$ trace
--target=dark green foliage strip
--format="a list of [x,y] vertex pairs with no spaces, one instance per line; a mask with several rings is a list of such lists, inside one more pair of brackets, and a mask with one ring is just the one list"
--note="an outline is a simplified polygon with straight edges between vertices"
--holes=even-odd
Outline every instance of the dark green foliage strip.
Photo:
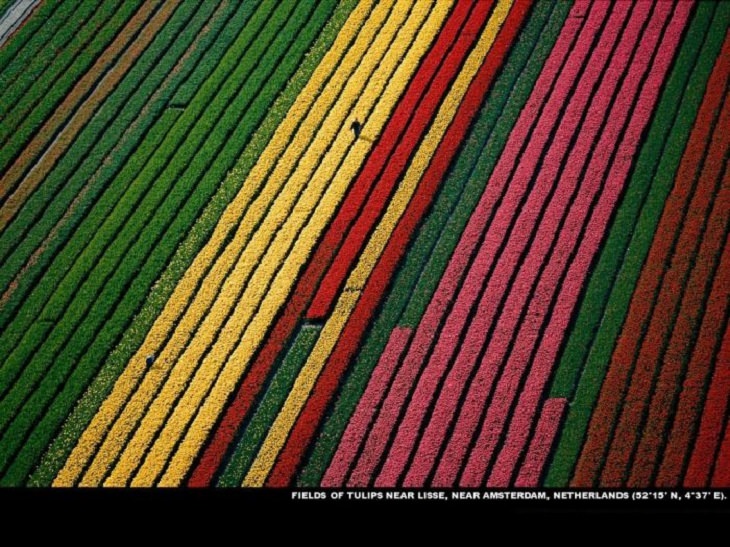
[[218,486],[236,487],[240,486],[263,440],[283,405],[300,371],[319,336],[322,327],[318,325],[305,325],[301,327],[281,364],[276,366],[276,371],[269,386],[235,446],[233,453],[218,482]]
[[[11,163],[75,84],[90,68],[98,56],[114,39],[122,28],[135,13],[141,0],[130,0],[122,3],[114,13],[110,7],[115,3],[105,2],[91,21],[74,35],[73,42],[63,49],[42,74],[37,75],[31,70],[22,73],[22,77],[15,81],[8,89],[13,91],[10,97],[3,96],[0,111],[3,121],[0,127],[0,171],[4,171]],[[28,79],[29,87],[23,84]]]
[[[78,279],[72,287],[80,287],[65,311],[45,310],[41,317],[50,311],[55,326],[39,348],[32,348],[32,358],[11,390],[0,403],[0,428],[7,423],[6,416],[17,415],[0,440],[0,466],[5,465],[7,455],[12,454],[60,387],[75,394],[71,399],[76,400],[111,347],[108,340],[117,331],[109,319],[109,315],[124,309],[128,321],[116,323],[122,331],[178,244],[238,155],[242,146],[258,124],[251,113],[260,112],[255,106],[247,111],[249,105],[275,98],[277,87],[269,94],[264,86],[275,69],[280,69],[279,58],[309,18],[311,3],[301,3],[296,6],[282,4],[270,15],[243,61],[234,70],[206,111],[206,116],[199,119],[155,183],[116,236],[115,243],[107,249],[85,280]],[[49,415],[63,419],[70,409],[62,403],[63,412],[50,409]],[[2,481],[14,484],[17,477],[7,476]],[[230,138],[231,134],[244,136],[243,142]],[[239,72],[251,71],[248,78],[239,77]],[[56,291],[50,303],[64,296]],[[186,110],[175,123],[185,118]],[[27,467],[23,458],[19,463]]]
[[[205,2],[198,10],[195,3],[185,2],[175,13],[117,87],[103,103],[95,115],[81,131],[67,152],[44,180],[39,188],[26,202],[16,217],[0,236],[0,293],[4,293],[22,270],[14,290],[16,294],[3,307],[3,317],[10,318],[10,311],[19,305],[53,258],[103,192],[108,208],[95,207],[93,218],[86,220],[85,226],[93,225],[86,233],[92,234],[108,215],[112,207],[149,158],[139,154],[138,147],[151,127],[160,117],[172,94],[196,66],[205,50],[215,38],[215,34],[231,15],[233,8],[223,10],[214,25],[212,34],[206,35],[182,66],[172,72],[181,57],[193,41],[216,5]],[[28,260],[42,243],[45,248],[28,266]],[[55,236],[46,241],[52,230],[56,230]],[[115,184],[109,189],[111,179]]]
[[632,294],[648,252],[702,98],[704,90],[730,20],[730,4],[718,5],[714,18],[715,5],[709,1],[699,5],[682,44],[626,190],[581,302],[577,317],[559,364],[549,396],[573,399],[545,481],[545,486],[558,487],[568,485],[617,338],[625,319]]
[[[198,214],[194,224],[185,231],[185,238],[141,304],[137,301],[138,312],[121,336],[121,340],[105,360],[101,369],[67,420],[28,482],[33,485],[46,485],[50,484],[83,431],[113,387],[114,383],[142,341],[185,271],[210,236],[224,209],[236,193],[290,107],[331,45],[357,0],[344,0],[331,12],[334,2],[323,2],[307,27],[299,33],[295,51],[289,53],[279,65],[278,81],[286,82],[286,71],[296,71],[274,103],[268,108],[258,107],[257,115],[266,115],[238,160],[231,176],[227,176],[201,214]],[[15,483],[24,481],[22,472],[15,476]],[[333,13],[322,29],[327,13]],[[75,398],[67,407],[74,405]],[[120,313],[115,313],[112,320]],[[309,48],[315,38],[316,42]]]
[[307,463],[298,480],[299,484],[306,486],[318,485],[331,459],[347,424],[394,327],[398,325],[413,326],[419,321],[476,204],[522,107],[525,103],[571,7],[570,1],[554,6],[547,2],[537,4],[511,52],[456,160],[449,172],[432,209],[421,228],[396,277],[391,290],[346,379],[332,413],[327,419]]

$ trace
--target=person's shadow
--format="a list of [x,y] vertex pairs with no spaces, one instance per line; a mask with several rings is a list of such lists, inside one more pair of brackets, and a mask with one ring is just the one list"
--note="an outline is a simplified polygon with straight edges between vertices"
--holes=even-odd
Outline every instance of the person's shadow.
[[365,142],[373,143],[374,141],[368,137],[362,134],[362,125],[358,119],[355,119],[352,123],[350,127],[354,134],[356,139],[361,139],[367,141]]

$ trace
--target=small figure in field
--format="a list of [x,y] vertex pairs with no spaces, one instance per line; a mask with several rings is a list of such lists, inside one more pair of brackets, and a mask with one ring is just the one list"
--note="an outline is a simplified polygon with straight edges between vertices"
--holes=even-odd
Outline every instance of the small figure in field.
[[151,354],[146,357],[146,364],[148,367],[152,365],[153,364],[155,360],[155,355],[153,354]]
[[362,127],[360,121],[356,119],[352,122],[351,126],[351,130],[355,133],[355,138],[359,138]]

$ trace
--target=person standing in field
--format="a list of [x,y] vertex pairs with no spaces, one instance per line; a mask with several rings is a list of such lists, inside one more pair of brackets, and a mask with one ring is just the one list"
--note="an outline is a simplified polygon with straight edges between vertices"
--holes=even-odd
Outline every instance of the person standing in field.
[[356,140],[358,138],[359,138],[362,127],[360,121],[356,119],[352,122],[351,126],[351,130],[354,132]]

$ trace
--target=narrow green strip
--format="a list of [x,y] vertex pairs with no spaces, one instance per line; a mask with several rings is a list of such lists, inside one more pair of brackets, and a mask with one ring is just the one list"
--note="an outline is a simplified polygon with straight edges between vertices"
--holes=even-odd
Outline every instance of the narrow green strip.
[[560,487],[568,485],[618,335],[624,322],[632,295],[655,232],[702,98],[704,90],[730,21],[730,5],[702,2],[698,7],[682,44],[632,175],[596,267],[592,274],[551,388],[550,397],[574,397],[545,481],[545,486]]
[[[127,163],[124,168],[51,264],[37,284],[24,291],[19,287],[0,311],[0,361],[6,361],[0,371],[0,390],[5,391],[9,365],[35,346],[31,340],[43,340],[54,323],[61,317],[76,298],[75,292],[88,277],[91,285],[104,279],[98,274],[98,268],[109,265],[99,260],[103,255],[122,255],[138,234],[133,223],[143,224],[148,238],[152,228],[149,217],[174,186],[178,186],[184,176],[188,185],[191,160],[197,156],[199,161],[210,161],[220,150],[209,150],[209,158],[201,157],[200,150],[208,140],[225,141],[225,132],[212,131],[211,122],[215,122],[234,98],[239,104],[248,102],[246,96],[240,97],[240,86],[249,81],[256,66],[256,52],[250,49],[260,36],[262,27],[271,19],[269,9],[261,9],[247,21],[234,44],[228,50],[211,76],[201,86],[194,101],[183,112],[156,152],[144,166]],[[232,116],[223,120],[227,132],[238,120]],[[175,210],[163,209],[156,218],[163,219],[175,214]],[[135,255],[130,260],[139,260],[143,256]],[[280,20],[274,20],[272,24],[280,26]],[[259,91],[256,85],[250,92]]]
[[277,370],[271,382],[254,414],[237,443],[235,449],[218,482],[218,486],[235,487],[240,486],[261,443],[271,427],[286,399],[300,371],[320,334],[322,326],[305,324],[300,328],[291,347],[280,365],[276,365]]
[[[21,72],[29,57],[37,54],[56,30],[62,26],[68,15],[67,9],[72,11],[82,0],[45,0],[37,7],[21,27],[14,32],[11,36],[0,48],[0,82],[9,81]],[[38,32],[41,27],[45,28],[42,33]],[[14,0],[3,0],[9,2],[14,2]]]
[[[74,46],[67,46],[43,73],[32,80],[32,85],[27,88],[19,83],[26,78],[20,78],[9,88],[14,92],[10,98],[3,97],[6,105],[13,105],[4,118],[0,130],[0,170],[5,170],[22,150],[27,143],[66,96],[79,79],[87,72],[104,49],[110,45],[120,31],[137,10],[141,0],[128,0],[99,28],[92,22],[80,29],[78,34],[74,37],[73,44],[89,42],[87,46],[77,55]],[[99,17],[106,17],[106,12],[111,10],[108,4],[103,4],[99,11]]]
[[141,309],[124,333],[120,342],[105,361],[101,370],[74,409],[31,477],[29,484],[36,486],[48,486],[62,466],[82,433],[112,389],[115,382],[151,327],[183,275],[212,233],[226,206],[238,192],[247,174],[255,163],[298,95],[329,48],[358,0],[344,0],[339,3],[327,24],[315,34],[317,38],[314,45],[303,58],[284,59],[283,63],[299,67],[282,93],[267,111],[266,117],[250,141],[230,175],[226,178],[193,226],[186,232],[186,236],[157,282],[152,287],[144,301]]
[[[53,33],[43,48],[34,55],[26,49],[20,52],[12,70],[7,70],[0,77],[0,82],[4,87],[0,88],[0,115],[3,119],[3,123],[0,127],[0,144],[4,143],[6,138],[11,135],[16,121],[24,119],[19,107],[40,99],[36,93],[42,95],[44,88],[38,89],[38,82],[44,81],[47,86],[60,74],[60,70],[68,67],[80,50],[89,46],[95,32],[111,21],[119,7],[115,5],[104,5],[101,0],[93,0],[79,3],[76,7],[72,5],[59,8],[68,16],[58,29],[48,30]],[[37,34],[43,34],[42,27]],[[41,35],[35,40],[42,40]],[[46,87],[45,91],[52,91]]]
[[317,486],[327,468],[346,426],[394,327],[398,324],[410,326],[417,324],[475,207],[521,109],[525,103],[571,7],[571,2],[558,3],[538,2],[511,51],[468,136],[440,191],[436,201],[396,277],[392,288],[347,378],[331,415],[326,422],[298,482],[301,486]]
[[[41,6],[35,10],[34,14],[0,49],[0,80],[1,90],[5,90],[10,87],[17,78],[27,73],[33,63],[36,67],[40,63],[48,64],[55,58],[64,42],[57,40],[71,37],[67,28],[69,18],[73,18],[77,12],[81,15],[75,19],[76,24],[71,32],[77,31],[84,21],[84,12],[87,16],[91,11],[78,10],[84,0],[52,0],[48,2],[42,2]],[[89,3],[82,9],[90,10],[98,5],[98,1]]]
[[[176,11],[165,26],[159,31],[149,46],[79,134],[69,149],[45,178],[37,191],[29,197],[14,219],[0,235],[0,293],[4,293],[19,272],[23,272],[15,291],[20,291],[17,302],[44,272],[49,263],[112,180],[121,191],[148,160],[134,157],[126,171],[131,174],[115,179],[137,148],[148,130],[159,118],[172,94],[196,66],[204,52],[234,13],[232,3],[218,14],[215,20],[208,19],[216,4],[207,2],[197,8],[195,3],[185,2]],[[199,41],[188,57],[181,59],[207,21],[212,31]],[[28,260],[42,243],[44,251],[28,265]],[[101,224],[104,215],[97,210],[96,221]],[[57,230],[53,239],[45,240],[52,230]],[[73,202],[75,210],[70,215],[69,208]],[[57,225],[63,219],[62,226]]]
[[[12,410],[39,372],[45,368],[40,384],[26,401],[0,441],[0,467],[7,461],[6,453],[23,447],[18,439],[33,427],[51,397],[57,399],[46,416],[57,425],[67,416],[72,404],[87,385],[113,345],[114,339],[122,333],[187,230],[193,223],[265,115],[266,108],[275,98],[298,64],[297,47],[302,56],[309,45],[302,35],[312,40],[329,16],[334,0],[324,0],[316,12],[321,19],[313,18],[314,6],[303,0],[296,4],[281,3],[269,18],[241,68],[248,63],[255,64],[253,71],[241,88],[234,71],[227,82],[235,92],[223,115],[216,121],[203,119],[193,130],[201,140],[198,145],[188,140],[177,151],[164,176],[156,179],[149,195],[153,199],[143,201],[122,231],[116,234],[113,253],[106,252],[63,314],[45,311],[40,317],[52,317],[56,325],[12,389],[0,404],[0,424]],[[29,467],[25,457],[15,460],[14,467],[26,473]],[[117,267],[115,262],[130,240],[134,243]],[[8,473],[1,483],[15,484],[16,480]],[[181,168],[182,156],[191,158],[185,170]],[[218,93],[215,102],[223,101],[226,94]],[[160,199],[167,185],[171,185],[169,194]],[[73,319],[83,316],[74,331]],[[55,393],[61,385],[63,390],[58,398]],[[226,138],[234,133],[238,139]],[[285,54],[289,63],[282,62]],[[254,55],[258,49],[262,56]],[[205,113],[212,115],[210,107]],[[223,105],[217,104],[214,112]]]

